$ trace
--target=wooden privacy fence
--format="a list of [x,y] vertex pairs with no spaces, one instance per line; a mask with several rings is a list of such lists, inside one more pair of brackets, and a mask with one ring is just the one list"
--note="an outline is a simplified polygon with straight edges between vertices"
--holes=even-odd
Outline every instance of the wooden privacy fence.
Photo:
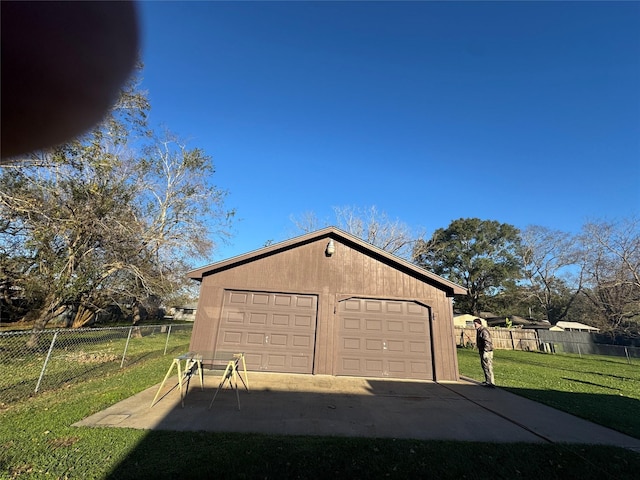
[[[511,329],[495,327],[489,329],[491,333],[494,349],[521,350],[529,351],[538,350],[540,346],[536,330],[526,329]],[[475,346],[476,342],[476,330],[472,327],[468,328],[456,327],[455,328],[457,346]]]

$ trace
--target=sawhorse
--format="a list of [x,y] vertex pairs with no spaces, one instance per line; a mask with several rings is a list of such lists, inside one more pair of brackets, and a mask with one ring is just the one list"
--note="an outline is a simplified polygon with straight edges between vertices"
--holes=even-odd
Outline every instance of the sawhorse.
[[[184,399],[188,391],[191,375],[192,377],[194,368],[197,368],[197,372],[199,376],[201,385],[201,390],[204,390],[202,362],[202,356],[198,355],[184,354],[174,359],[161,384],[149,408],[153,407],[164,385],[175,367],[177,368],[178,380],[181,402],[181,406],[184,407]],[[184,371],[181,371],[181,360],[185,361]],[[186,381],[186,387],[183,395],[183,382]]]
[[[237,379],[240,378],[247,392],[249,392],[248,380],[244,355],[244,353],[235,353],[230,360],[227,361],[226,367],[221,377],[219,385],[209,406],[210,410],[219,392],[228,381],[230,388],[235,389],[237,398],[238,410],[240,410],[240,402]],[[239,370],[239,364],[241,361],[244,373],[244,379]]]

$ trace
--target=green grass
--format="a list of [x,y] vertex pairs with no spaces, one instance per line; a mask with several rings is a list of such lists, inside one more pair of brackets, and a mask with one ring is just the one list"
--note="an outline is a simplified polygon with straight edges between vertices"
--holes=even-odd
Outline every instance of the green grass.
[[[516,478],[574,479],[636,478],[640,467],[640,454],[612,447],[577,445],[468,443],[464,442],[433,442],[409,440],[314,437],[289,437],[260,435],[148,431],[117,428],[79,428],[70,426],[75,422],[157,383],[164,375],[171,357],[157,352],[148,354],[133,366],[38,395],[10,406],[0,414],[0,478],[157,479],[228,478],[272,479],[293,478],[443,478],[447,479]],[[565,356],[554,358],[521,352],[496,353],[496,374],[501,385],[511,382],[516,391],[534,391],[540,388],[533,372],[545,371],[547,360],[568,379],[576,359]],[[463,374],[478,377],[477,353],[460,351],[460,363]],[[596,373],[607,369],[607,359],[596,359],[587,370]],[[585,381],[592,377],[579,377]]]
[[[640,405],[640,361],[633,359],[630,365],[625,357],[581,356],[574,354],[553,355],[534,352],[527,352],[504,350],[496,350],[494,354],[494,370],[497,385],[517,394],[619,431],[636,438],[640,438],[640,416],[638,412]],[[466,349],[458,349],[459,370],[461,374],[478,380],[484,378],[481,370],[477,351]]]
[[[140,330],[142,336],[132,335],[127,345],[128,329],[118,330],[96,330],[77,332],[73,330],[60,330],[38,391],[41,392],[118,371],[122,363],[122,357],[126,347],[125,366],[131,366],[142,360],[152,352],[163,352],[166,344],[167,334],[159,329],[143,326]],[[53,337],[52,332],[44,332],[36,348],[27,348],[26,343],[32,333],[22,335],[7,336],[0,338],[0,404],[10,404],[30,396],[34,393]],[[168,348],[187,350],[191,335],[191,329],[173,329],[169,338]]]

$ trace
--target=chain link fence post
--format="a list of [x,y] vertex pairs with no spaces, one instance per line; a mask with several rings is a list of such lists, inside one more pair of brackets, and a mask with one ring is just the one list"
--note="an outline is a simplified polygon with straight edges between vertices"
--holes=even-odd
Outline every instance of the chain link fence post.
[[46,370],[47,365],[49,361],[55,343],[57,338],[58,332],[59,331],[55,331],[54,335],[51,342],[49,349],[42,368],[36,387],[34,393],[37,393],[39,389],[41,382]]
[[627,363],[630,364],[631,364],[630,358],[629,355],[628,349],[625,345],[625,354],[627,359]]
[[120,368],[123,368],[126,356],[126,355],[130,340],[133,329],[133,327],[130,327],[129,330],[128,335],[123,353],[122,359],[121,363]]
[[167,350],[170,336],[171,332],[172,325],[169,325],[168,328],[164,351],[163,355],[166,355]]

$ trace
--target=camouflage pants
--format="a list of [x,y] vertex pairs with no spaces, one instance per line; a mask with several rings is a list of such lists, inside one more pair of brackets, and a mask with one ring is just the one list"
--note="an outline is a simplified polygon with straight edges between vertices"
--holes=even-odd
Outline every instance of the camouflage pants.
[[495,384],[494,380],[493,367],[493,350],[488,352],[480,352],[481,365],[484,373],[486,383],[493,385]]

